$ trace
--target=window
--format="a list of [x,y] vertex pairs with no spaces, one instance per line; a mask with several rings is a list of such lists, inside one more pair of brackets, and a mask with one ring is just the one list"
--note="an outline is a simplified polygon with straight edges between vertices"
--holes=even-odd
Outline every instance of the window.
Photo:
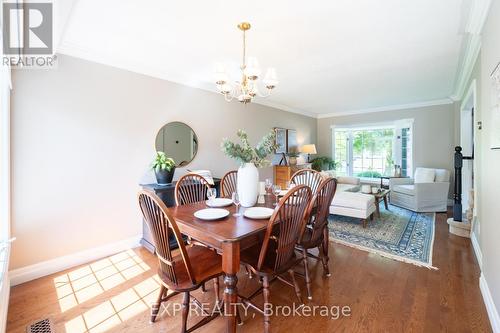
[[412,146],[411,133],[412,125],[410,121],[399,121],[392,124],[378,125],[355,128],[343,128],[333,127],[332,134],[334,160],[338,163],[336,170],[338,175],[353,176],[364,178],[377,178],[394,174],[395,165],[401,166],[402,176],[411,175],[412,168],[411,163]]

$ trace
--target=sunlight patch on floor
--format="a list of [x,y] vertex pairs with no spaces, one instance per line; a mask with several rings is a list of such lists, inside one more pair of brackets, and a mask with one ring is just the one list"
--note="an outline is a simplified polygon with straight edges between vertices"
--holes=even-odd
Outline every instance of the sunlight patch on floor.
[[[64,312],[80,304],[93,298],[107,290],[109,290],[149,270],[151,268],[130,249],[79,268],[53,279],[55,285],[61,311]],[[80,325],[75,321],[75,325]]]
[[150,306],[156,299],[160,285],[159,278],[155,275],[139,283],[106,301],[98,305],[65,323],[65,329],[67,333],[104,332],[133,317],[145,311],[150,311]]

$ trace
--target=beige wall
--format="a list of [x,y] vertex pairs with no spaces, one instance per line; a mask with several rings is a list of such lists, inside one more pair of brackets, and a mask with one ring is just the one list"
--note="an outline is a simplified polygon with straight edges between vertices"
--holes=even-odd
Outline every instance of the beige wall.
[[481,84],[480,88],[481,118],[484,127],[479,133],[480,138],[479,157],[480,161],[479,180],[480,184],[479,213],[480,232],[479,236],[483,258],[483,272],[497,309],[500,310],[500,261],[498,257],[500,250],[500,222],[498,206],[498,194],[500,187],[500,150],[490,150],[490,139],[492,127],[491,89],[490,74],[500,61],[500,1],[492,1],[488,18],[483,29],[482,48],[480,61],[481,73],[480,78]]
[[[128,238],[141,233],[141,226],[136,201],[137,185],[154,155],[155,134],[165,123],[176,120],[185,122],[193,128],[199,138],[199,151],[189,168],[211,169],[216,177],[238,166],[235,162],[226,158],[219,148],[222,137],[234,137],[237,129],[246,129],[254,143],[274,126],[296,129],[299,143],[316,142],[316,119],[306,117],[255,104],[243,106],[236,102],[228,103],[219,95],[118,69],[61,55],[58,69],[48,70],[15,71],[13,76],[12,111],[12,164],[13,202],[12,235],[18,237],[12,248],[11,270],[17,268]],[[261,177],[271,176],[271,168],[261,172]]]
[[385,122],[403,119],[414,119],[414,137],[413,167],[426,167],[445,168],[452,171],[453,167],[453,150],[455,143],[455,108],[453,104],[410,109],[351,115],[320,119],[317,120],[318,124],[318,136],[319,154],[331,156],[332,150],[331,125],[367,124]]

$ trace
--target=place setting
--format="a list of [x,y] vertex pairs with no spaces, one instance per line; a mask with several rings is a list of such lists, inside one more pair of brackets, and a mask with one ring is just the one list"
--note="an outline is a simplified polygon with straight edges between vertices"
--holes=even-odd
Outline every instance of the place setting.
[[269,219],[272,215],[275,209],[259,206],[249,207],[244,209],[243,213],[240,212],[240,207],[241,203],[237,192],[233,192],[231,198],[217,198],[217,191],[214,187],[207,189],[207,199],[205,202],[208,207],[194,212],[194,216],[200,220],[209,221],[216,221],[225,219],[230,215],[230,211],[223,208],[234,205],[236,208],[233,217],[238,217],[243,216],[250,219],[262,220],[263,219]]

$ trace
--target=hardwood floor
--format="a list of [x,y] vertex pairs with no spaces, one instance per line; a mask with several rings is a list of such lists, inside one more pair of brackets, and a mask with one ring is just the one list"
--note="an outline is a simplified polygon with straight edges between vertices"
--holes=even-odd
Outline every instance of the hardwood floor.
[[[446,214],[438,214],[436,220],[436,230],[433,264],[440,269],[436,271],[399,262],[333,243],[330,244],[330,278],[322,277],[322,264],[311,259],[309,263],[313,278],[313,301],[306,301],[307,305],[350,306],[351,315],[334,320],[330,317],[312,316],[295,317],[273,316],[271,320],[271,331],[277,332],[492,332],[479,288],[479,269],[470,241],[447,233]],[[57,332],[180,332],[180,312],[174,316],[160,315],[154,325],[149,323],[149,304],[156,297],[159,286],[155,276],[157,259],[141,247],[85,265],[20,285],[12,288],[8,315],[7,332],[25,332],[27,324],[46,317],[52,318]],[[294,291],[280,282],[271,285],[271,302],[275,305],[291,305],[295,298]],[[263,317],[250,311],[239,328],[239,332],[263,332]],[[238,287],[241,293],[248,296],[258,285],[257,278],[249,279],[240,271]],[[218,318],[196,332],[223,332],[223,318]],[[193,293],[201,302],[213,300],[213,284],[207,284],[208,292],[204,294],[200,291]],[[302,294],[306,295],[305,282],[299,278]],[[179,304],[183,297],[177,294],[171,301]],[[193,314],[188,322],[193,323],[199,319]]]

